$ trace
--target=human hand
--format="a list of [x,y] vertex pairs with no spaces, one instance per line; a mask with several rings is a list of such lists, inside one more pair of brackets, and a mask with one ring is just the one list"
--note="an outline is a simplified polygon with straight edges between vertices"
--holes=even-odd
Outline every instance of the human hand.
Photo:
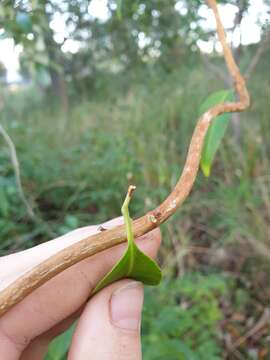
[[[96,360],[119,360],[123,359],[136,360],[141,359],[140,330],[141,309],[143,302],[143,284],[127,279],[116,282],[99,292],[87,302],[90,294],[98,282],[112,267],[124,251],[126,244],[121,244],[78,263],[59,274],[29,295],[0,318],[0,360],[42,360],[46,353],[50,341],[63,332],[78,318],[78,323],[72,341],[68,357],[69,360]],[[0,290],[5,287],[23,273],[55,253],[72,244],[88,236],[98,232],[98,226],[90,226],[78,229],[56,239],[27,250],[0,258],[0,271],[1,275]],[[155,257],[161,241],[160,231],[156,229],[140,238],[136,241],[139,247],[150,256]],[[111,228],[122,223],[122,218],[117,218],[103,225],[107,229]]]

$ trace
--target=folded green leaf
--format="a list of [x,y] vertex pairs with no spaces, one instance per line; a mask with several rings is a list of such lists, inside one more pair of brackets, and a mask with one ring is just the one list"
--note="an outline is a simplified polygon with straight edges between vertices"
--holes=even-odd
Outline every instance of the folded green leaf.
[[[200,164],[202,171],[207,178],[210,174],[215,155],[218,149],[227,129],[230,118],[230,114],[226,113],[221,115],[214,119],[208,130],[204,143]],[[211,107],[218,104],[225,102],[232,101],[234,97],[233,91],[229,90],[223,90],[216,92],[209,96],[200,107],[200,116]]]
[[129,215],[128,205],[135,187],[130,186],[121,210],[123,215],[127,233],[127,237],[128,245],[126,251],[122,257],[108,274],[98,283],[93,292],[94,294],[106,286],[114,282],[123,278],[131,278],[144,283],[148,285],[158,285],[161,280],[162,276],[161,270],[155,262],[141,251],[140,251],[135,242],[132,229],[132,221]]

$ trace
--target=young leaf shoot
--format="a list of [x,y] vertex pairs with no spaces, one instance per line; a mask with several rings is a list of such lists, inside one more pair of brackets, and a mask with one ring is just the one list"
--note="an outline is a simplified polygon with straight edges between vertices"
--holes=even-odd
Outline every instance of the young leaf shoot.
[[132,227],[132,219],[130,218],[128,206],[133,193],[136,187],[134,186],[129,186],[128,191],[121,210],[123,215],[125,224],[128,244],[125,252],[121,259],[116,264],[110,272],[98,283],[93,292],[94,294],[103,288],[112,283],[123,278],[131,278],[142,282],[147,285],[157,285],[161,282],[162,275],[161,271],[156,262],[142,252],[137,246],[135,242]]

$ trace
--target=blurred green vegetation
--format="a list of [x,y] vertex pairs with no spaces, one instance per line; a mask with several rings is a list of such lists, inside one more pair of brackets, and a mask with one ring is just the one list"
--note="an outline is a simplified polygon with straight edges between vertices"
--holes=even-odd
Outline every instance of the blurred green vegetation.
[[[114,1],[109,1],[110,15],[107,21],[85,18],[85,1],[60,1],[55,9],[53,1],[46,7],[46,0],[41,0],[29,12],[26,0],[14,8],[0,5],[0,27],[18,43],[25,47],[21,55],[21,73],[31,82],[15,91],[5,83],[0,90],[0,121],[16,145],[24,190],[35,212],[35,219],[29,218],[18,194],[8,148],[0,137],[0,254],[4,255],[34,246],[78,227],[102,222],[120,215],[120,208],[129,183],[136,184],[137,190],[131,204],[131,215],[136,217],[155,207],[167,196],[181,173],[191,136],[198,117],[200,106],[210,93],[230,87],[220,53],[202,54],[197,45],[197,39],[214,38],[214,33],[205,31],[199,11],[202,2],[125,1],[120,20]],[[164,272],[164,281],[159,288],[147,288],[143,325],[143,346],[145,359],[195,360],[240,359],[268,359],[270,355],[269,332],[269,321],[249,335],[269,308],[270,300],[269,278],[270,274],[270,139],[269,124],[270,104],[269,47],[259,60],[247,81],[252,101],[250,109],[231,120],[228,131],[217,154],[210,178],[205,178],[200,171],[191,195],[172,219],[162,226],[163,244],[158,258]],[[73,26],[69,38],[81,42],[81,47],[77,54],[63,53],[60,45],[53,41],[52,30],[48,30],[55,11],[66,15]],[[263,43],[263,36],[259,44],[235,47],[235,54],[244,73]],[[47,359],[63,360],[72,334],[71,329],[51,344]],[[149,41],[140,49],[137,40],[142,32]],[[176,12],[176,3],[182,3],[186,11]],[[47,47],[39,47],[43,52],[38,52],[37,45],[42,38]],[[243,1],[245,17],[249,8],[249,1]],[[226,2],[238,7],[239,1]],[[261,25],[262,34],[267,33]]]
[[[119,215],[122,201],[129,183],[136,184],[138,188],[131,206],[133,217],[137,216],[154,207],[166,196],[176,181],[181,171],[191,134],[195,124],[200,104],[209,93],[222,87],[212,74],[205,72],[199,61],[193,68],[184,68],[164,77],[158,73],[147,76],[138,74],[137,81],[132,82],[125,92],[118,88],[106,89],[106,98],[101,94],[91,100],[74,103],[68,117],[44,105],[32,88],[23,93],[5,95],[5,107],[1,113],[0,118],[16,145],[20,163],[25,192],[33,205],[38,220],[33,221],[29,219],[17,193],[13,172],[5,143],[1,144],[1,222],[0,233],[2,254],[30,247],[81,226],[98,223]],[[268,248],[270,194],[269,189],[269,133],[267,129],[269,104],[264,92],[270,82],[259,72],[249,86],[253,101],[249,111],[240,115],[241,137],[236,139],[231,126],[218,154],[211,177],[207,179],[200,173],[190,197],[174,217],[162,227],[164,237],[160,257],[165,273],[166,284],[147,292],[144,336],[145,359],[154,359],[159,341],[164,353],[172,353],[171,358],[179,359],[176,354],[191,351],[190,359],[203,359],[200,352],[209,351],[209,360],[222,358],[222,343],[224,339],[215,330],[221,318],[233,316],[240,300],[240,312],[247,316],[258,316],[258,309],[253,303],[253,296],[266,307],[269,300],[269,292],[259,293],[254,289],[250,293],[250,286],[255,288],[259,277],[260,285],[265,287],[269,271]],[[221,297],[219,285],[204,296],[191,294],[191,302],[184,312],[192,326],[192,330],[186,330],[182,318],[183,312],[174,298],[185,296],[181,278],[198,294],[204,280],[196,282],[189,275],[190,271],[199,271],[206,274],[206,282],[219,281],[224,285],[223,274],[227,274],[227,279],[238,279],[229,286],[230,292],[237,292],[237,299],[230,299],[230,315],[218,307]],[[191,342],[197,331],[201,331],[206,337],[204,346]],[[156,301],[157,311],[165,312],[163,319],[152,316],[151,304]],[[171,335],[169,330],[172,325],[166,324],[171,317],[177,321],[178,331]],[[241,290],[245,294],[248,310],[241,307]],[[204,311],[203,319],[192,320],[195,311]],[[237,324],[239,335],[244,328],[243,324]],[[150,331],[151,318],[157,322]],[[167,303],[164,298],[173,300]]]
[[145,359],[156,360],[168,358],[172,360],[186,359],[193,360],[213,360],[220,359],[222,355],[222,349],[220,345],[217,341],[218,337],[218,330],[217,323],[223,316],[216,298],[226,294],[228,287],[225,280],[222,276],[210,274],[206,276],[194,273],[189,273],[176,282],[165,280],[158,290],[147,289],[147,300],[145,310],[143,333],[143,346]]

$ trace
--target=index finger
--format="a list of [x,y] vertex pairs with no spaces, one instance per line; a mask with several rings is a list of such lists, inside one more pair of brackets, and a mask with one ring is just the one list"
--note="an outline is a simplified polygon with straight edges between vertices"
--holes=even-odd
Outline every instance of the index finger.
[[[1,334],[8,334],[9,339],[14,339],[22,350],[23,350],[32,339],[40,335],[54,326],[81,307],[87,300],[92,290],[100,279],[112,268],[115,262],[119,259],[125,248],[125,244],[121,244],[103,252],[82,261],[59,274],[29,295],[0,318],[0,346],[1,344]],[[160,242],[161,237],[159,230],[155,230],[147,234],[137,240],[138,245],[144,252],[153,257],[156,255]],[[43,247],[24,254],[28,258],[30,253],[32,257],[47,256],[46,249],[51,253],[51,246],[44,244]],[[81,236],[89,235],[89,233],[85,234],[86,230],[82,230],[83,235],[77,230],[76,236]],[[54,250],[58,249],[58,245],[54,245]],[[108,226],[116,226],[115,222]],[[61,241],[60,238],[55,243]],[[88,230],[93,232],[93,229]],[[117,224],[119,226],[119,219]]]

